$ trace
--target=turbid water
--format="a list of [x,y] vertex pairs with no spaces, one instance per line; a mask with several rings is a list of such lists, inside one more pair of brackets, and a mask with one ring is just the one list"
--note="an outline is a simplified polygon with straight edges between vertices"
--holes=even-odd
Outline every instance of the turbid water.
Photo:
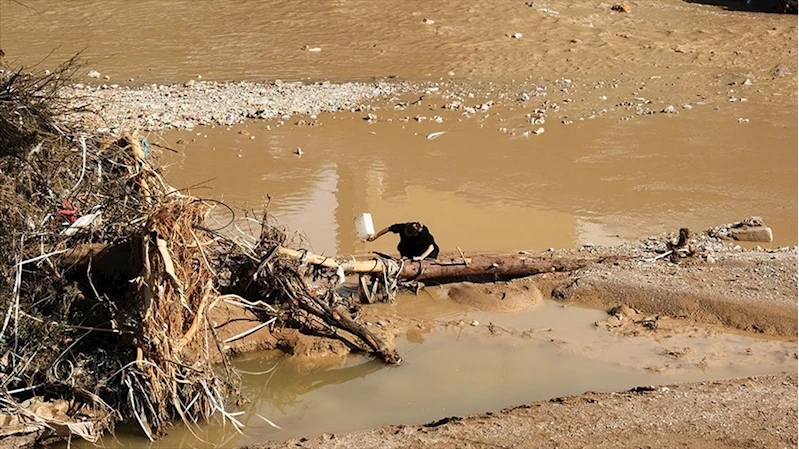
[[[521,122],[518,111],[499,111],[487,119],[469,119],[437,110],[444,122],[399,122],[400,118],[430,112],[426,106],[415,110],[380,112],[380,118],[394,122],[367,123],[359,112],[319,116],[316,126],[295,126],[296,119],[279,128],[270,122],[254,122],[233,129],[220,128],[168,133],[163,139],[180,153],[164,153],[170,179],[177,188],[192,187],[192,194],[220,199],[232,206],[260,209],[268,194],[273,198],[269,209],[288,227],[304,231],[315,251],[330,254],[361,253],[368,250],[391,251],[396,243],[388,237],[368,246],[357,242],[353,218],[363,212],[370,212],[378,229],[398,221],[419,220],[427,224],[444,251],[504,251],[617,243],[686,226],[696,231],[759,214],[775,230],[774,246],[796,244],[796,191],[785,182],[762,182],[763,178],[786,180],[796,176],[796,151],[789,148],[792,136],[779,125],[760,125],[772,129],[755,135],[736,122],[722,118],[709,109],[675,117],[657,116],[637,123],[585,120],[532,137],[511,136],[497,131],[500,126],[511,128]],[[428,141],[428,133],[446,131],[444,135]],[[304,152],[300,158],[294,153],[299,146]],[[715,132],[706,132],[711,123]]]
[[[397,342],[406,363],[396,368],[358,357],[328,361],[294,359],[277,352],[251,353],[234,360],[243,380],[243,390],[250,402],[240,409],[244,413],[237,418],[245,425],[244,436],[227,427],[207,425],[196,431],[202,442],[179,424],[163,440],[153,443],[122,428],[115,439],[105,437],[101,446],[114,448],[233,447],[276,439],[307,437],[370,428],[387,424],[419,424],[448,416],[476,413],[549,398],[592,391],[618,391],[642,385],[663,384],[796,371],[795,344],[774,342],[741,335],[717,334],[710,340],[699,334],[678,336],[659,341],[648,338],[616,337],[593,325],[608,315],[602,311],[562,306],[548,300],[518,314],[475,312],[446,299],[433,288],[432,295],[402,296],[394,306],[401,315],[435,320],[441,324],[436,330],[412,330]],[[472,321],[521,331],[487,336],[476,331]],[[667,355],[668,351],[690,347],[690,360],[681,361]],[[653,369],[666,363],[669,370]],[[466,326],[445,324],[466,321]]]
[[[723,13],[716,7],[673,0],[636,4],[630,14],[612,12],[608,2],[551,0],[530,3],[517,0],[402,2],[386,0],[338,0],[297,4],[275,0],[256,2],[197,2],[189,0],[162,1],[90,0],[63,2],[25,0],[0,3],[0,44],[9,59],[30,65],[46,59],[60,60],[82,51],[96,70],[111,77],[112,82],[175,82],[201,75],[207,79],[314,79],[349,80],[392,75],[411,80],[454,76],[478,80],[523,79],[530,77],[577,77],[618,76],[620,72],[650,74],[711,73],[719,67],[737,67],[741,70],[772,69],[756,65],[784,54],[784,64],[796,64],[796,17],[774,14]],[[681,81],[695,86],[702,83],[701,77],[687,76]]]

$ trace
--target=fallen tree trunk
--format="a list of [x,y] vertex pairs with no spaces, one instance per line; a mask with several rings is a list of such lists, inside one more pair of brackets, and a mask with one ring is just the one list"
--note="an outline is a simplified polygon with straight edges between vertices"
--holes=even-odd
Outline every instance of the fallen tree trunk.
[[[570,272],[596,263],[617,262],[622,258],[578,257],[559,257],[546,253],[538,255],[477,255],[470,258],[443,260],[405,261],[399,274],[400,279],[440,283],[465,280],[474,281],[498,281],[550,272]],[[385,269],[384,263],[379,259],[340,262],[332,258],[281,247],[278,252],[282,255],[298,259],[303,259],[310,264],[330,268],[341,266],[346,274],[382,273]]]
[[618,263],[618,258],[612,259],[596,257],[568,258],[545,254],[528,256],[512,255],[496,256],[478,255],[465,260],[458,260],[444,261],[428,260],[417,262],[405,262],[399,276],[404,279],[436,283],[441,283],[464,280],[475,281],[498,281],[544,273],[555,272],[570,272],[590,265],[609,261]]
[[[498,281],[550,272],[569,272],[597,263],[615,263],[622,259],[618,257],[611,258],[593,257],[565,257],[544,253],[535,255],[477,255],[467,258],[444,260],[404,261],[399,275],[401,279],[435,283],[443,283],[463,280],[476,281]],[[379,259],[353,261],[313,254],[308,252],[282,247],[278,247],[278,254],[295,259],[302,260],[309,264],[332,269],[341,267],[345,274],[357,274],[382,273],[385,269],[385,264]],[[69,264],[80,263],[90,258],[110,252],[104,245],[87,245],[68,251],[62,258]]]

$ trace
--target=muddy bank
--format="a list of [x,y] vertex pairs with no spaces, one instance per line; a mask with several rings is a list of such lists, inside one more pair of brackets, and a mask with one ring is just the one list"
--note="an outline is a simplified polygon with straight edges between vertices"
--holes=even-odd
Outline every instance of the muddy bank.
[[776,336],[797,337],[796,251],[742,251],[716,257],[712,263],[704,262],[680,264],[654,263],[639,260],[622,262],[615,266],[598,268],[592,267],[564,276],[548,276],[541,282],[552,283],[551,294],[553,298],[608,310],[617,305],[625,305],[649,314],[672,317],[705,324],[719,324],[730,328]]
[[[576,305],[600,309],[610,313],[612,318],[597,325],[619,335],[644,336],[660,338],[666,335],[683,335],[706,328],[711,334],[721,332],[745,332],[779,340],[794,340],[797,335],[797,262],[796,247],[771,250],[756,249],[750,250],[705,236],[698,236],[693,240],[705,253],[672,263],[668,259],[651,260],[659,254],[668,234],[616,247],[584,247],[578,250],[552,250],[544,253],[564,258],[583,258],[587,255],[615,258],[613,263],[596,264],[568,273],[547,273],[508,282],[474,284],[466,282],[427,287],[416,294],[432,302],[449,302],[477,311],[517,314],[545,299],[553,299],[565,305]],[[510,334],[518,335],[526,329],[505,329],[485,326],[489,323],[432,321],[384,304],[363,305],[358,312],[358,320],[376,335],[389,342],[400,336],[429,331],[441,326],[477,327],[474,331],[488,335]],[[316,358],[343,357],[350,352],[343,342],[286,330],[273,337],[265,333],[242,344],[250,347],[279,348],[294,356]]]
[[389,426],[367,431],[340,435],[327,434],[315,439],[295,439],[284,442],[250,446],[255,449],[299,447],[317,449],[358,447],[363,448],[406,448],[551,447],[569,448],[588,447],[677,447],[714,448],[765,447],[772,448],[797,446],[797,377],[795,373],[711,382],[639,388],[619,393],[587,393],[579,396],[554,399],[476,416],[446,418],[420,426]]

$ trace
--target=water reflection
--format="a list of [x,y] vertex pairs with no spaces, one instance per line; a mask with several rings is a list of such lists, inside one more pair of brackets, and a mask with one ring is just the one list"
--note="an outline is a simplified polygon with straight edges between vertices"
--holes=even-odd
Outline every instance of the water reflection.
[[[774,149],[785,145],[788,135],[749,136],[728,123],[718,123],[719,134],[707,135],[703,119],[680,122],[681,132],[664,135],[664,127],[673,128],[672,120],[655,119],[636,125],[592,121],[554,129],[534,140],[508,138],[469,122],[419,123],[366,123],[356,114],[339,114],[322,117],[324,126],[310,127],[286,126],[268,131],[264,122],[251,122],[243,126],[256,140],[223,128],[203,130],[206,135],[181,147],[182,156],[164,155],[172,166],[167,178],[180,187],[210,179],[211,194],[235,206],[259,206],[267,193],[272,195],[271,211],[292,229],[303,229],[316,251],[331,254],[360,254],[370,251],[393,252],[397,242],[388,237],[367,245],[357,241],[353,217],[363,212],[371,212],[377,229],[397,221],[418,220],[426,223],[444,252],[466,251],[483,252],[572,247],[587,243],[610,244],[685,227],[698,231],[753,215],[761,215],[774,230],[776,246],[796,243],[796,192],[779,182],[762,183],[763,174],[782,179],[796,177],[796,152],[778,151],[769,158],[753,158],[747,150],[756,145]],[[193,133],[172,132],[165,134],[166,141],[190,140]],[[423,138],[428,132],[445,129],[448,134],[431,141]],[[301,158],[292,153],[300,145],[305,150]]]
[[252,402],[245,409],[271,417],[278,421],[289,413],[289,409],[302,406],[302,398],[315,390],[329,386],[365,378],[386,365],[378,361],[366,361],[356,356],[343,361],[305,360],[291,359],[278,351],[250,353],[246,359],[236,359],[235,364],[242,377],[243,393]]

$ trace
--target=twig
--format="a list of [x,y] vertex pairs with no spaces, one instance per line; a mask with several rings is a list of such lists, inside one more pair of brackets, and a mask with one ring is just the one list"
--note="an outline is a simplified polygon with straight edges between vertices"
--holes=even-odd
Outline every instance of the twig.
[[654,262],[661,259],[666,257],[672,254],[673,252],[674,251],[670,250],[653,258],[645,259],[646,262]]
[[82,169],[78,180],[75,185],[71,190],[73,193],[77,191],[77,189],[84,177],[86,168],[87,153],[87,149],[85,136],[81,135],[80,141],[82,148]]
[[262,306],[273,312],[278,312],[272,305],[260,300],[254,301],[250,301],[238,295],[234,294],[227,294],[217,297],[225,302],[231,304],[245,306],[245,305],[252,306]]
[[44,385],[46,385],[43,383],[39,383],[41,384],[34,385],[29,387],[21,388],[13,390],[10,390],[6,392],[7,394],[11,395],[31,390],[35,389]]
[[141,428],[144,432],[148,439],[153,442],[155,441],[148,428],[143,421],[136,408],[132,385],[131,387],[129,380],[126,379],[126,383],[128,387],[128,397],[131,407],[131,409],[135,417]]
[[275,317],[261,324],[241,333],[224,340],[224,343],[229,343],[248,336],[253,333],[275,322],[277,318]]
[[458,251],[466,266],[469,266],[470,260],[466,258],[463,252],[460,248],[456,246],[456,248]]
[[268,424],[277,429],[283,430],[281,429],[283,428],[279,426],[270,420],[257,413],[254,414]]

